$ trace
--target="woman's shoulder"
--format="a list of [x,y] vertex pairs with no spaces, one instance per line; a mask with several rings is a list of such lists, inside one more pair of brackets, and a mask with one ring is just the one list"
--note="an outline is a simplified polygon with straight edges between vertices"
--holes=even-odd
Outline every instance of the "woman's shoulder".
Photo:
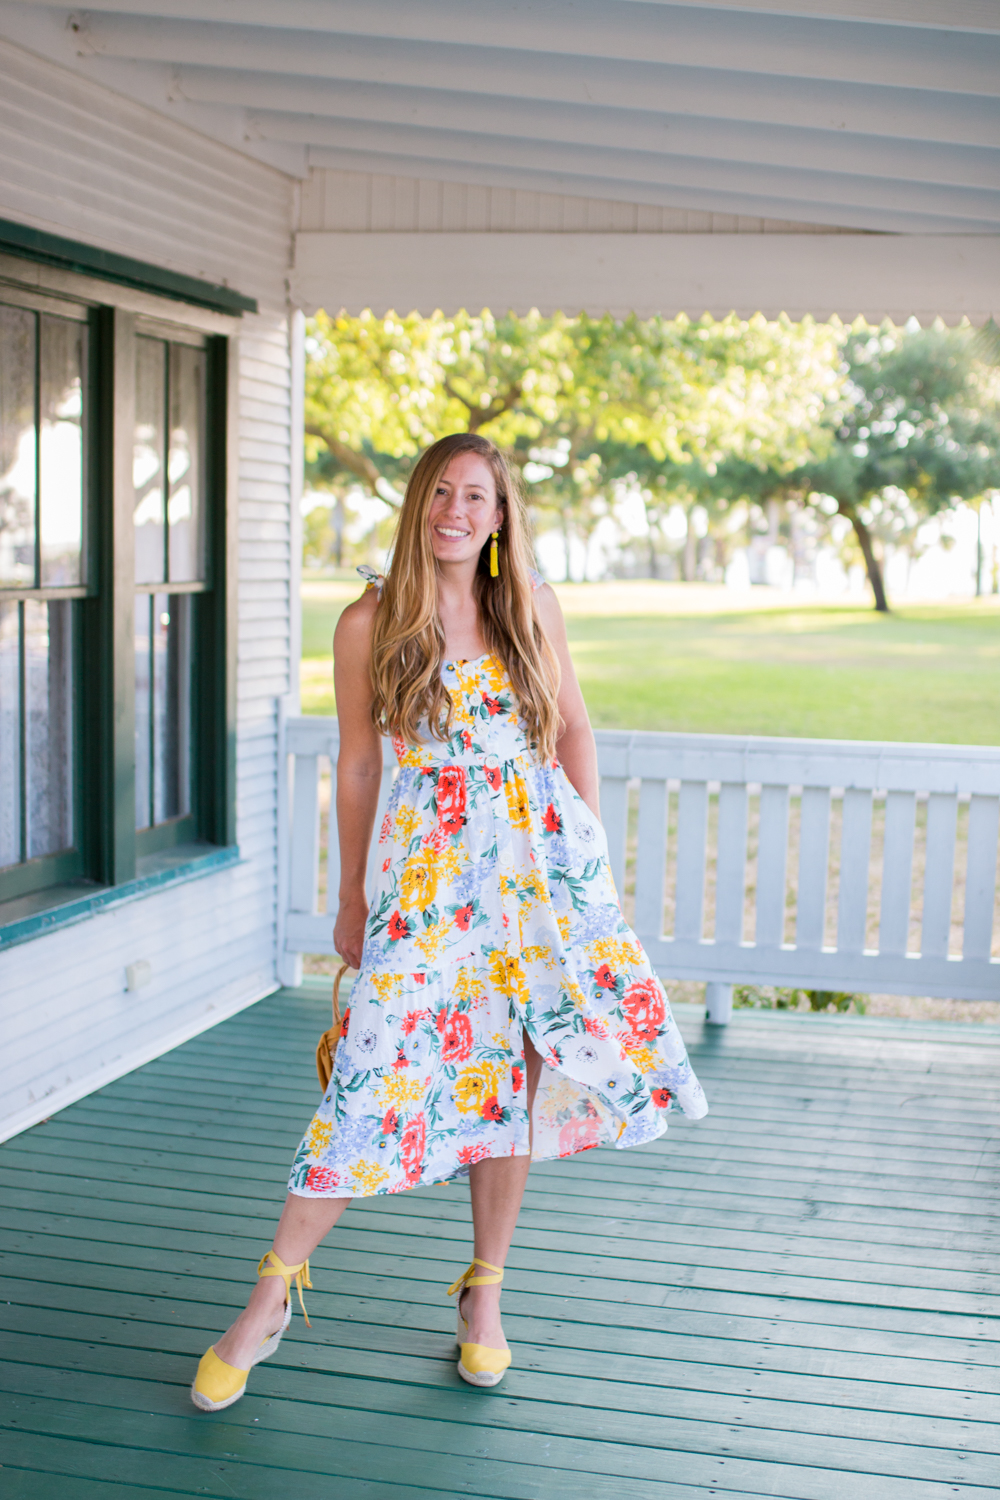
[[335,630],[335,648],[366,649],[369,645],[372,625],[380,601],[382,580],[367,567],[358,570],[364,576],[372,575],[372,581],[368,582],[364,592],[341,611]]

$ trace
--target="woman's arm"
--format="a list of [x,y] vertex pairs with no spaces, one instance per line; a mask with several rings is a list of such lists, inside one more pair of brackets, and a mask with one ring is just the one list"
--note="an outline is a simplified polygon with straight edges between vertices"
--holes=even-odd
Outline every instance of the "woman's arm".
[[540,587],[535,596],[539,621],[560,662],[561,676],[558,704],[563,726],[557,741],[557,754],[568,778],[575,789],[599,820],[599,784],[596,743],[584,700],[569,651],[564,620],[559,602],[552,589],[547,584]]
[[336,809],[340,854],[339,908],[334,931],[334,945],[341,958],[355,968],[360,968],[367,911],[366,866],[376,813],[382,770],[382,741],[371,721],[372,688],[370,679],[371,631],[377,600],[374,589],[343,611],[334,635],[334,673],[339,732]]

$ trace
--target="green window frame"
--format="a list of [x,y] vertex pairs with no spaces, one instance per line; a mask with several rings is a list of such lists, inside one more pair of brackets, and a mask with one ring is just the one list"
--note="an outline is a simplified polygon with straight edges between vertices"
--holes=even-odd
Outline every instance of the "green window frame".
[[[86,344],[83,427],[84,477],[83,535],[78,579],[47,584],[41,572],[41,528],[35,525],[35,563],[28,577],[28,542],[17,553],[21,577],[0,576],[0,615],[7,625],[9,668],[6,679],[8,710],[16,676],[20,686],[21,746],[25,743],[27,643],[45,607],[58,622],[72,614],[67,639],[74,677],[66,762],[71,769],[71,845],[30,858],[22,815],[19,858],[0,867],[0,943],[4,926],[92,893],[158,878],[173,865],[185,868],[235,846],[235,543],[235,366],[230,335],[234,319],[139,293],[63,271],[33,268],[21,281],[18,262],[0,252],[0,306],[23,308],[35,319],[76,320]],[[172,577],[170,560],[160,581],[136,581],[133,466],[135,435],[137,359],[144,342],[159,341],[167,361],[200,369],[202,564]],[[136,815],[136,620],[159,602],[161,620],[174,612],[190,632],[189,677],[175,696],[186,716],[190,773],[181,800],[158,821]],[[25,812],[24,755],[16,770],[22,784],[5,790]],[[0,796],[15,771],[0,763]],[[4,859],[9,861],[16,834],[8,837]],[[46,497],[36,488],[36,516]],[[169,497],[171,480],[164,469],[164,494]]]

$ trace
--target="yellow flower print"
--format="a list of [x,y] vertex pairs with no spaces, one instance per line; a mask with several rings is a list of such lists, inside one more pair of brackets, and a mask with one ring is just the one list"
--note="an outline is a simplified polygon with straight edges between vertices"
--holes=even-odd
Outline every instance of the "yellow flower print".
[[411,1076],[408,1069],[392,1069],[386,1073],[378,1087],[376,1098],[381,1108],[385,1109],[391,1106],[400,1109],[421,1099],[425,1091],[424,1082],[419,1076]]
[[505,788],[510,824],[513,829],[529,829],[531,825],[531,812],[526,783],[520,773],[516,772],[505,783]]
[[314,1119],[309,1129],[307,1138],[308,1148],[311,1154],[317,1155],[329,1144],[332,1137],[332,1127],[330,1123]]
[[556,967],[556,962],[551,948],[546,945],[534,945],[522,949],[521,957],[524,962],[531,963],[540,963],[548,970],[553,971]]
[[498,1093],[498,1076],[496,1071],[490,1064],[480,1064],[468,1068],[457,1078],[453,1092],[454,1102],[459,1110],[466,1113],[480,1113],[487,1099]]
[[584,1008],[586,1004],[586,999],[583,991],[579,984],[567,976],[564,980],[561,989],[562,993],[572,1000],[574,1006],[578,1009]]
[[406,910],[416,909],[422,911],[432,904],[437,893],[439,881],[443,873],[439,854],[432,846],[421,848],[406,861],[400,880],[400,906]]
[[484,984],[476,969],[470,966],[463,966],[458,970],[452,990],[452,997],[457,1001],[467,1000],[476,1001],[484,997],[485,993]]
[[493,1045],[497,1048],[509,1052],[513,1052],[508,1036],[502,1032],[494,1032],[491,1038]]
[[564,942],[568,942],[570,938],[570,918],[566,915],[561,915],[557,917],[557,927]]
[[634,1048],[625,1042],[624,1050],[629,1062],[641,1073],[645,1075],[653,1071],[661,1065],[655,1054],[651,1049],[639,1046]]
[[389,1172],[375,1163],[368,1163],[360,1159],[349,1169],[354,1181],[357,1192],[362,1195],[374,1193],[389,1177]]
[[377,993],[379,1002],[383,1004],[399,999],[401,995],[403,975],[373,972],[372,981]]
[[610,937],[597,940],[587,945],[585,950],[591,965],[595,969],[606,963],[616,973],[641,963],[642,954],[637,944]]
[[447,918],[442,918],[437,924],[429,928],[420,936],[416,938],[416,945],[428,962],[436,958],[445,948],[449,934],[452,930],[452,922]]
[[395,832],[400,841],[408,844],[415,832],[421,825],[422,820],[419,811],[414,807],[405,805],[396,813],[395,824]]
[[500,993],[509,997],[519,996],[526,1001],[528,998],[527,987],[520,959],[516,957],[508,957],[504,950],[497,949],[490,955],[488,972],[491,982]]
[[481,670],[486,677],[493,695],[498,694],[510,688],[510,681],[505,668],[497,659],[489,655],[482,665]]

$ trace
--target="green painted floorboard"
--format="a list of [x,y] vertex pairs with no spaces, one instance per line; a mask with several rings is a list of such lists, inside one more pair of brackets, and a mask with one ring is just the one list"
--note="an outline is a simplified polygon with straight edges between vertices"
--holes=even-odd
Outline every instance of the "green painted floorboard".
[[633,1153],[602,1151],[534,1168],[510,1262],[504,1308],[515,1366],[496,1392],[472,1391],[457,1379],[446,1283],[468,1259],[470,1218],[464,1185],[360,1203],[314,1257],[313,1333],[297,1317],[276,1359],[254,1371],[245,1400],[213,1418],[194,1412],[186,1390],[198,1357],[240,1303],[280,1202],[289,1159],[317,1098],[312,1049],[329,1019],[316,989],[274,996],[0,1147],[0,1488],[5,1500],[153,1500],[153,1496],[236,1496],[256,1500],[434,1500],[469,1494],[488,1500],[672,1500],[773,1496],[788,1500],[996,1500],[1000,1470],[1000,1281],[996,1273],[1000,1036],[985,1028],[739,1013],[726,1031],[709,1030],[690,1008],[678,1014],[714,1110],[697,1126],[676,1117],[665,1139]]

